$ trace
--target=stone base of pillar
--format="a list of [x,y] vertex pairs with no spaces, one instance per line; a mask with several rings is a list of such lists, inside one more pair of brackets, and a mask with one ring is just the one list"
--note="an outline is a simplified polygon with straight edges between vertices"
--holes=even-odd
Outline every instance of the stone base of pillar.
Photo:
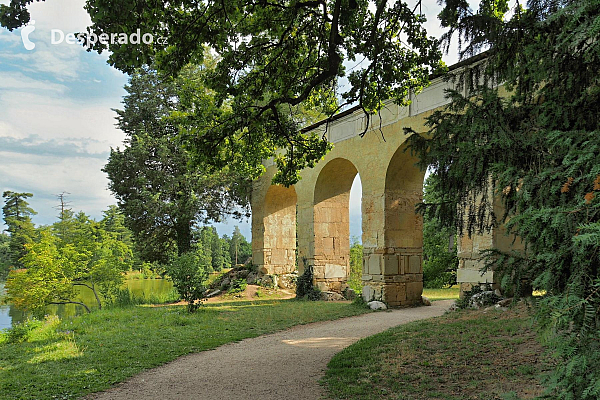
[[313,285],[323,291],[329,291],[338,293],[342,293],[347,286],[348,274],[349,269],[348,265],[336,264],[331,261],[315,259],[310,261],[314,262],[313,271]]
[[296,271],[296,265],[263,265],[259,266],[258,270],[261,275],[283,275],[290,274]]
[[402,307],[422,304],[423,277],[422,264],[422,253],[420,248],[387,248],[385,249],[372,249],[365,254],[363,268],[363,297],[365,301],[377,300],[385,302],[389,307]]
[[402,307],[413,306],[422,304],[422,294],[423,286],[422,282],[415,282],[399,283],[395,282],[385,283],[377,283],[373,282],[363,287],[363,299],[368,302],[369,301],[376,300],[385,302],[390,307]]

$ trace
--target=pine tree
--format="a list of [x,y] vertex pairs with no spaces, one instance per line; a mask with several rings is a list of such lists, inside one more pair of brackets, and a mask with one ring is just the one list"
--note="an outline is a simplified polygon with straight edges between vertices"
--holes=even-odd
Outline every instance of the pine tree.
[[6,191],[2,194],[5,199],[5,204],[3,208],[3,214],[5,223],[8,227],[7,231],[10,233],[10,242],[9,246],[10,260],[14,268],[22,268],[23,266],[21,259],[27,252],[25,245],[33,243],[37,235],[34,224],[30,218],[37,213],[29,206],[27,199],[34,195],[30,193],[22,193]]
[[[587,400],[600,397],[600,188],[600,0],[529,0],[525,9],[518,3],[508,18],[506,1],[482,1],[479,10],[473,12],[464,0],[446,0],[446,7],[440,15],[443,25],[449,28],[446,44],[454,34],[460,35],[463,56],[470,56],[487,47],[487,52],[452,77],[459,85],[458,90],[448,92],[452,101],[446,110],[436,112],[428,120],[428,135],[411,137],[412,148],[421,158],[423,167],[431,167],[436,178],[436,191],[443,194],[439,202],[431,205],[447,226],[456,226],[465,233],[484,231],[504,221],[509,233],[522,238],[526,251],[503,252],[496,250],[487,251],[488,265],[503,275],[502,285],[518,294],[532,287],[547,294],[537,301],[536,317],[547,341],[563,359],[549,381],[553,398]],[[504,212],[499,212],[490,201],[495,197],[503,202]]]

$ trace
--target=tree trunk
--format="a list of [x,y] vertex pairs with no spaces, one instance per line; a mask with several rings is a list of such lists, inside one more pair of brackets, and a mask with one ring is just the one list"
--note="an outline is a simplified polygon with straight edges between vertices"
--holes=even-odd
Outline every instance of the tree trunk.
[[97,302],[99,309],[102,309],[102,305],[99,297],[95,289],[95,285],[93,283],[91,286],[87,284],[81,283],[75,283],[72,285],[77,286],[83,286],[89,288],[93,293]]
[[186,221],[178,222],[175,227],[177,238],[176,237],[178,251],[178,255],[181,255],[191,251],[192,234],[190,225],[190,221]]

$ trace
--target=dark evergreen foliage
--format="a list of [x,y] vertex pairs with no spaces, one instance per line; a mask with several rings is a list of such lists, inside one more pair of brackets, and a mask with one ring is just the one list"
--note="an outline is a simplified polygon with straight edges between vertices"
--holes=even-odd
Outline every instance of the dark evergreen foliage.
[[5,204],[2,209],[4,221],[7,226],[7,232],[10,233],[9,252],[10,262],[11,266],[18,269],[23,267],[23,264],[20,259],[26,255],[27,251],[25,246],[34,242],[38,236],[31,218],[32,216],[37,214],[29,205],[27,199],[34,195],[31,193],[21,193],[9,191],[5,191],[2,196],[5,200]]
[[133,232],[138,251],[143,260],[165,263],[176,253],[180,255],[192,250],[194,223],[216,221],[226,214],[240,218],[248,214],[248,181],[238,174],[227,170],[215,171],[190,167],[191,155],[181,141],[177,124],[169,118],[174,112],[181,112],[190,95],[195,98],[196,106],[201,107],[212,96],[195,83],[203,73],[201,67],[191,67],[177,80],[163,79],[154,71],[144,69],[135,73],[126,87],[128,94],[124,99],[124,110],[117,110],[118,125],[127,135],[124,149],[112,149],[109,160],[104,169],[110,181],[109,187],[117,199],[127,226]]
[[[459,226],[460,231],[468,234],[484,231],[501,222],[524,241],[525,251],[505,253],[494,250],[487,253],[488,265],[503,274],[503,286],[525,294],[530,287],[546,294],[538,301],[536,315],[548,343],[555,347],[562,360],[552,377],[551,396],[562,399],[598,399],[600,393],[600,169],[600,0],[530,0],[524,9],[518,3],[509,20],[502,17],[507,9],[505,1],[484,1],[477,12],[471,12],[465,0],[447,0],[441,21],[461,37],[465,56],[487,48],[487,58],[454,75],[463,86],[449,93],[453,101],[446,110],[434,113],[429,119],[429,137],[411,136],[412,150],[421,156],[423,167],[431,167],[436,178],[437,190],[444,195],[440,202],[432,206],[447,226]],[[495,196],[504,203],[504,211],[494,210],[492,201]],[[499,89],[494,82],[500,82],[504,85]]]

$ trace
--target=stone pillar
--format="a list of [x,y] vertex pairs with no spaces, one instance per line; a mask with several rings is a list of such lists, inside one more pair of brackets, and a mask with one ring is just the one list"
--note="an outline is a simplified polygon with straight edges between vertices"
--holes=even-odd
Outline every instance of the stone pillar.
[[298,251],[298,274],[301,276],[309,265],[314,265],[314,219],[312,198],[309,199],[299,196],[298,200],[297,217],[297,229]]
[[482,275],[481,271],[484,266],[484,262],[480,259],[482,250],[493,248],[495,229],[490,232],[471,236],[465,235],[459,237],[457,245],[459,263],[457,273],[457,282],[460,286],[460,295],[462,298],[464,291],[470,290],[473,286],[483,284],[489,284],[497,287],[493,271],[488,271]]
[[260,194],[260,185],[254,186],[252,202],[252,235],[253,263],[258,266],[260,274],[287,274],[293,272],[296,268],[296,196],[294,187],[287,188],[277,185],[270,185],[262,202]]
[[[465,235],[459,237],[457,245],[459,264],[457,272],[457,282],[460,286],[460,296],[462,297],[464,292],[470,290],[473,286],[490,284],[493,289],[500,289],[500,277],[492,269],[484,273],[481,272],[485,265],[484,260],[481,260],[482,251],[494,248],[503,251],[522,251],[524,247],[522,241],[512,235],[507,235],[505,227],[501,225],[493,228],[488,232],[471,236]],[[504,215],[504,208],[500,198],[496,196],[493,200],[493,207],[494,213],[497,217]]]
[[[331,291],[340,292],[345,288],[349,273],[349,253],[350,249],[349,238],[349,199],[351,187],[357,172],[356,167],[348,160],[341,158],[335,158],[327,163],[320,171],[314,187],[314,192],[312,212],[312,235],[309,239],[312,243],[308,259],[308,264],[313,266],[315,286],[324,291]],[[303,219],[306,212],[303,206]]]
[[423,219],[416,212],[415,206],[422,201],[422,192],[424,173],[415,166],[418,160],[411,156],[402,145],[395,153],[391,159],[386,172],[384,187],[374,187],[368,196],[363,195],[363,239],[364,245],[363,286],[363,299],[368,300],[382,300],[392,307],[408,306],[422,303],[423,275]]
[[423,225],[421,216],[415,213],[415,204],[421,201],[422,195],[421,191],[387,191],[385,198],[385,235],[384,246],[365,248],[363,271],[363,280],[365,284],[363,295],[366,300],[381,300],[393,307],[399,307],[420,304],[423,286],[422,247],[422,233]]

